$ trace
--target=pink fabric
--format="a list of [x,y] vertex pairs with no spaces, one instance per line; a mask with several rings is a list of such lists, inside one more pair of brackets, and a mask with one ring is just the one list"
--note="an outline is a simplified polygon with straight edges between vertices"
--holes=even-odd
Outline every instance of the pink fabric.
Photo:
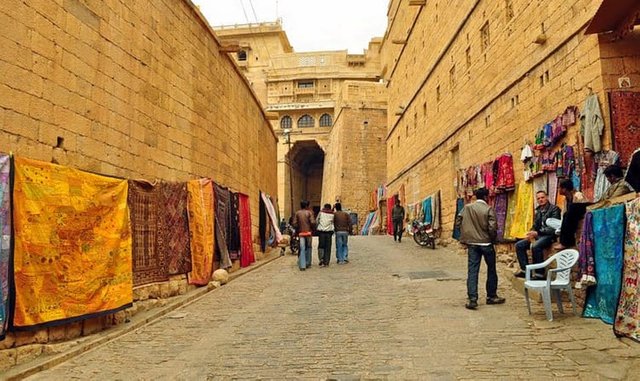
[[240,263],[241,267],[246,267],[255,261],[251,228],[251,216],[249,198],[246,194],[239,194],[240,231],[241,251]]

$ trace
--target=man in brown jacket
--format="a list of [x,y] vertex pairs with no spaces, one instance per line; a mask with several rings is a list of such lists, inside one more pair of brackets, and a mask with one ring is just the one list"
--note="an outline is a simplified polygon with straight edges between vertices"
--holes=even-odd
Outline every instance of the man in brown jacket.
[[497,233],[497,222],[495,210],[486,203],[489,192],[486,188],[481,188],[475,191],[476,201],[465,206],[458,217],[461,229],[461,242],[467,245],[468,253],[468,276],[467,283],[468,301],[465,306],[468,309],[475,309],[478,305],[478,277],[482,256],[487,266],[487,276],[486,289],[487,295],[486,304],[502,304],[506,300],[497,295],[498,277],[496,267],[496,255],[493,244]]
[[349,214],[342,211],[341,203],[337,202],[334,206],[336,211],[334,215],[334,223],[336,238],[335,236],[336,244],[336,255],[338,264],[344,264],[349,263],[348,256],[348,239],[351,229],[351,219]]
[[298,262],[300,271],[304,271],[311,266],[312,255],[312,229],[316,222],[313,213],[309,208],[309,201],[301,201],[301,210],[298,210],[294,216],[293,225],[295,227],[300,240],[300,248]]

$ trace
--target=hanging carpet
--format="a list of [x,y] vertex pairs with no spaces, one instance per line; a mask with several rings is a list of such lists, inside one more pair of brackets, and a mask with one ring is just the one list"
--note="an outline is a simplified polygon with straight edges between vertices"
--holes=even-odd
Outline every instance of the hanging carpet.
[[609,94],[611,109],[611,115],[614,143],[615,150],[619,153],[620,157],[621,166],[626,167],[629,163],[632,154],[640,145],[640,92],[624,91],[614,91]]
[[629,337],[640,342],[640,291],[639,287],[640,251],[640,197],[626,204],[627,229],[625,243],[624,261],[621,291],[614,326],[614,331],[617,337],[624,336]]
[[232,266],[232,263],[230,258],[227,239],[229,232],[228,228],[229,226],[230,198],[230,194],[229,189],[214,183],[215,201],[215,220],[216,218],[215,229],[216,255],[219,259],[221,268],[228,268]]
[[9,156],[5,154],[0,154],[0,245],[0,340],[4,339],[8,327],[9,309],[9,270],[11,235],[12,226],[11,223],[11,208],[10,169],[11,165]]
[[188,199],[188,208],[190,240],[190,245],[192,269],[188,274],[188,280],[189,284],[202,285],[208,285],[213,270],[214,244],[214,195],[211,179],[200,179],[198,180],[192,180],[187,183]]
[[132,270],[131,235],[127,205],[127,181],[87,173],[67,167],[15,157],[14,211],[15,235],[14,267],[15,303],[13,324],[16,329],[64,324],[75,320],[109,314],[128,307],[132,305]]
[[188,211],[187,207],[188,201],[187,183],[163,182],[159,184],[159,199],[158,224],[157,247],[160,256],[165,260],[168,275],[185,274],[192,270],[190,249],[189,230]]
[[242,194],[237,194],[239,201],[239,211],[240,233],[241,250],[240,263],[241,267],[246,267],[255,261],[253,246],[251,216],[250,203],[248,195]]
[[625,212],[624,205],[617,205],[604,209],[592,210],[593,223],[596,285],[588,288],[583,317],[598,318],[608,324],[613,324],[617,309],[618,299],[620,294],[623,257],[623,248],[625,224]]
[[228,239],[227,239],[229,254],[231,260],[236,260],[240,258],[241,242],[241,233],[239,207],[239,194],[234,192],[230,192],[230,201],[228,235]]
[[508,202],[508,193],[500,193],[496,195],[495,202],[495,209],[497,221],[497,231],[496,240],[499,242],[504,239],[505,227],[507,214]]
[[516,198],[515,205],[515,209],[509,233],[509,236],[513,238],[523,238],[533,225],[534,216],[533,187],[532,183],[524,182],[517,186],[515,194]]

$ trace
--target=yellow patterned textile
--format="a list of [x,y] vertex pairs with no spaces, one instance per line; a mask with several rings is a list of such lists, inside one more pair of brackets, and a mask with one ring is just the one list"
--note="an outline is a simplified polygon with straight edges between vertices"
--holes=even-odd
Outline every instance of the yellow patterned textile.
[[201,285],[207,285],[210,281],[213,270],[214,250],[214,196],[212,182],[210,179],[201,179],[199,180],[192,180],[187,183],[188,197],[188,208],[190,240],[192,263],[192,270],[188,275],[188,280],[190,284]]
[[516,202],[515,211],[510,230],[510,237],[515,238],[524,238],[526,234],[531,228],[533,224],[534,214],[533,184],[529,182],[523,182],[517,186],[516,193]]
[[507,210],[505,222],[504,233],[504,239],[508,240],[509,239],[513,239],[516,237],[511,236],[511,227],[513,223],[516,210],[516,205],[517,185],[514,192],[508,195]]
[[93,317],[110,313],[132,305],[132,268],[131,235],[127,202],[127,181],[100,176],[53,164],[15,157],[14,210],[15,236],[14,265],[16,294],[14,324],[16,328],[60,324],[79,317]]

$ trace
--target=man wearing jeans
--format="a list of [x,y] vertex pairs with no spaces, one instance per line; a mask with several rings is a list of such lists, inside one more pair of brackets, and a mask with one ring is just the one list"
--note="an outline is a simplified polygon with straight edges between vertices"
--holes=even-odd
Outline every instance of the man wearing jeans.
[[[533,264],[537,264],[543,262],[544,258],[544,250],[552,245],[555,240],[555,228],[547,226],[546,222],[548,218],[560,219],[561,215],[560,209],[548,201],[547,193],[544,191],[537,191],[536,198],[538,205],[535,212],[533,228],[526,234],[526,238],[518,241],[515,245],[516,253],[520,267],[520,271],[513,275],[517,277],[525,278],[525,273],[526,265],[529,264],[527,252],[531,246]],[[544,269],[539,269],[533,275],[533,279],[544,279]]]
[[298,259],[298,263],[300,271],[304,271],[311,266],[312,236],[312,227],[316,223],[313,214],[309,208],[309,201],[301,201],[301,209],[297,211],[294,217],[293,224],[297,231],[300,241],[300,250]]
[[342,211],[341,203],[336,203],[334,206],[335,211],[334,216],[334,226],[336,238],[336,255],[338,264],[344,264],[348,263],[348,238],[351,228],[351,220],[349,214]]
[[486,299],[486,304],[502,304],[506,300],[497,295],[498,277],[496,267],[496,255],[493,244],[497,233],[497,222],[495,210],[486,203],[489,192],[486,188],[480,188],[474,192],[477,201],[465,206],[458,217],[461,230],[460,241],[468,246],[468,273],[467,286],[468,300],[465,306],[468,309],[475,309],[478,305],[478,278],[481,261],[483,257],[487,266]]

